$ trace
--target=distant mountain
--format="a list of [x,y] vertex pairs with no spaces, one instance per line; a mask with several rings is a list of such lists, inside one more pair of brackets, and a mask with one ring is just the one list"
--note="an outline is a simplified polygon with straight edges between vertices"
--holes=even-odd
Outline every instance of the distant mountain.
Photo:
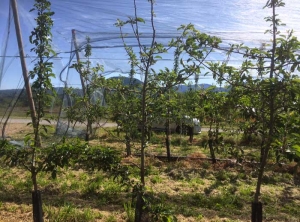
[[26,90],[20,89],[6,89],[4,90],[0,90],[0,103],[2,108],[6,107],[11,106],[11,102],[15,101],[18,97],[18,101],[22,101],[21,102],[22,105],[26,105],[28,100],[27,101]]
[[[0,90],[0,96],[3,97],[12,97],[16,94],[20,94],[21,93],[23,89],[3,89],[5,90]],[[22,92],[26,92],[25,90]]]
[[[191,90],[195,90],[206,89],[213,86],[214,85],[208,84],[207,84],[203,83],[205,84],[191,85],[185,85],[181,84],[181,85],[175,87],[178,91],[183,93],[188,91]],[[214,90],[214,91],[219,92],[227,92],[228,90],[228,89],[221,87],[216,87]]]
[[[26,90],[24,89],[3,89],[1,90],[0,91],[0,97],[14,97],[15,95],[19,95],[21,93],[25,95],[26,95]],[[54,87],[55,91],[59,94],[62,94],[64,89],[64,87]]]
[[[2,99],[6,99],[16,98],[21,92],[22,94],[21,98],[26,100],[27,99],[26,94],[26,90],[20,89],[6,89],[4,90],[0,90],[0,103]],[[193,90],[206,89],[212,86],[211,84],[207,84],[203,83],[205,84],[191,85],[186,85],[182,84],[175,87],[173,88],[180,92],[184,93],[192,89]],[[112,77],[108,79],[120,79],[122,80],[124,85],[129,85],[130,83],[130,78],[128,77]],[[55,91],[56,91],[58,96],[62,96],[64,92],[64,87],[54,87]],[[216,87],[215,91],[220,92],[225,92],[229,91],[229,89],[221,87]],[[135,78],[133,78],[132,83],[134,85],[139,85],[143,84],[143,82]],[[79,89],[73,89],[80,94],[81,90]]]
[[[193,90],[207,89],[208,88],[214,86],[210,84],[202,83],[204,84],[192,85],[186,85],[182,84],[174,87],[178,92],[182,92],[183,93],[188,91],[192,89]],[[118,77],[112,77],[108,79],[120,79],[122,80],[124,85],[129,85],[130,83],[130,79],[129,77],[125,77],[122,76]],[[143,82],[135,78],[132,79],[132,84],[135,85],[139,85],[143,84]],[[227,92],[228,90],[228,89],[221,87],[216,87],[215,90],[217,92]]]
[[111,77],[108,79],[118,79],[122,80],[124,85],[130,85],[130,83],[133,85],[142,85],[143,83],[143,82],[135,78],[131,78],[133,79],[131,81],[130,77],[125,77],[122,76],[118,77]]

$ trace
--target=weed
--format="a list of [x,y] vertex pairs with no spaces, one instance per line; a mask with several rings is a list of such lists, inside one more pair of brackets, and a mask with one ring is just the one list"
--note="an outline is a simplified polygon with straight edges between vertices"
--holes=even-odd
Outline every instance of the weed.
[[241,180],[245,180],[249,179],[249,176],[244,172],[238,172],[237,174],[237,178]]
[[239,193],[239,194],[241,197],[243,199],[247,201],[251,201],[254,189],[255,188],[247,185],[243,185],[245,186],[242,186],[238,189]]
[[251,173],[251,177],[253,178],[257,178],[259,173],[258,170],[253,171]]
[[155,133],[153,133],[151,137],[149,142],[152,144],[161,144],[162,142],[162,138],[160,137]]
[[174,180],[184,180],[185,178],[184,172],[182,170],[176,169],[174,169],[168,173],[168,176],[172,178]]
[[174,138],[171,142],[171,144],[174,146],[179,146],[183,148],[183,150],[189,149],[188,148],[188,140],[184,139],[186,138],[181,137],[178,137]]
[[293,176],[291,174],[287,173],[277,174],[279,173],[273,173],[270,175],[266,175],[263,177],[264,183],[269,184],[275,185],[279,183],[291,183],[293,178]]
[[67,203],[66,202],[64,206],[57,209],[54,208],[50,206],[45,205],[44,207],[45,215],[46,213],[46,218],[50,220],[50,221],[63,222],[68,222],[77,221],[86,222],[95,221],[96,217],[100,217],[102,216],[96,214],[89,208],[84,209],[83,211],[76,208],[73,204]]
[[23,213],[25,213],[31,210],[31,206],[26,204],[21,204],[20,208],[20,212]]
[[196,218],[197,221],[200,221],[205,217],[201,214],[199,214]]
[[288,213],[286,214],[292,215],[296,217],[300,218],[300,216],[299,205],[298,205],[295,203],[286,203],[283,207],[283,212]]
[[81,175],[80,173],[79,180],[83,180],[84,181],[88,179],[88,175],[86,173],[82,173]]
[[158,155],[162,155],[166,152],[166,148],[162,146],[161,146],[157,148],[156,151]]
[[271,202],[275,203],[276,201],[276,197],[272,196],[274,195],[267,194],[270,192],[266,193],[263,193],[261,196],[261,201],[264,203],[271,203]]
[[153,166],[152,163],[149,163],[146,168],[145,173],[145,174],[150,176],[151,175],[159,175],[160,171],[159,173],[159,169]]
[[136,208],[132,207],[131,202],[127,202],[129,203],[124,203],[124,209],[126,213],[126,218],[127,216],[126,221],[129,222],[134,222],[135,216],[135,209]]
[[207,161],[203,161],[202,163],[202,167],[205,169],[209,169],[211,165],[211,163]]
[[234,195],[232,194],[236,194],[234,193],[238,190],[236,186],[226,186],[228,187],[223,187],[223,189],[224,193],[228,193]]
[[207,134],[205,134],[201,136],[201,138],[200,143],[203,148],[207,148],[207,146],[209,138]]
[[109,138],[109,133],[107,132],[102,133],[99,137],[99,139],[104,140],[108,138]]
[[109,215],[105,220],[105,222],[117,222],[117,218],[113,215]]
[[12,205],[7,207],[6,208],[7,211],[12,213],[16,213],[16,212],[18,208],[16,205]]
[[99,191],[97,194],[97,204],[100,206],[105,205],[109,203],[119,203],[120,201],[120,194],[122,191],[122,186],[119,184],[112,182],[114,181],[109,180],[104,183],[101,184],[101,187],[99,187]]
[[221,170],[217,172],[215,176],[217,180],[224,181],[229,180],[229,176],[228,172],[224,170]]
[[229,174],[230,183],[232,184],[236,184],[238,181],[238,176],[235,174]]
[[69,188],[71,190],[78,190],[80,187],[80,185],[78,181],[72,181]]
[[155,175],[151,177],[150,181],[154,184],[161,183],[162,182],[162,178],[158,175]]
[[82,191],[84,195],[95,195],[99,192],[100,186],[104,183],[104,179],[103,175],[102,175],[98,173],[98,174],[95,175],[95,177],[88,180],[88,184],[83,187],[83,191]]
[[173,222],[177,221],[177,219],[171,207],[167,203],[164,195],[162,195],[158,197],[152,192],[148,193],[144,196],[145,205],[146,205],[145,209],[149,212],[149,216],[151,217],[152,221],[168,221]]
[[197,207],[206,208],[218,211],[223,210],[230,211],[234,211],[234,212],[239,210],[243,207],[243,203],[241,198],[234,194],[230,194],[229,192],[224,192],[226,193],[222,193],[213,195],[206,195],[197,193],[195,194],[189,195],[189,201],[188,199],[189,204]]
[[185,217],[193,217],[197,216],[196,210],[195,207],[189,206],[191,207],[189,207],[185,205],[183,206],[179,205],[176,210],[176,212],[178,212],[184,216]]
[[243,134],[243,135],[239,142],[239,145],[246,146],[244,145],[259,146],[261,144],[262,140],[262,138],[260,136],[252,134],[251,135]]
[[229,145],[230,147],[234,147],[236,144],[236,142],[234,138],[232,137],[225,137],[223,140],[223,141],[225,145]]
[[195,177],[191,179],[190,182],[192,186],[195,186],[204,185],[205,183],[202,179],[198,177]]
[[25,181],[23,180],[16,182],[14,186],[17,191],[24,191],[24,190],[28,192],[30,192],[32,189],[32,183],[31,179],[27,177]]
[[63,194],[67,192],[69,190],[69,186],[67,182],[63,182],[61,185],[60,190]]
[[139,168],[134,166],[133,167],[129,166],[128,165],[128,170],[130,175],[133,177],[138,178],[140,174]]

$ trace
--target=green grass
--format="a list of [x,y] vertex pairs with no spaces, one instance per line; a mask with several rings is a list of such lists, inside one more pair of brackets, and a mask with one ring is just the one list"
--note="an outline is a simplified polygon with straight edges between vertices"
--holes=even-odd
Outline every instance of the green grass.
[[[146,177],[147,189],[154,197],[156,204],[162,203],[168,209],[163,209],[155,205],[153,209],[159,210],[159,215],[165,212],[172,212],[176,215],[194,218],[194,221],[205,220],[213,221],[210,215],[216,215],[219,219],[224,218],[228,221],[247,221],[250,216],[250,208],[254,190],[256,178],[240,176],[235,170],[205,169],[196,164],[182,169],[184,163],[169,163],[161,167],[151,166],[151,174]],[[46,218],[52,221],[131,221],[134,205],[131,205],[131,189],[124,187],[101,171],[97,172],[87,172],[80,170],[65,169],[60,171],[56,180],[52,180],[49,175],[44,173],[40,175],[39,180],[44,182],[40,184]],[[264,205],[264,213],[266,217],[279,221],[287,219],[294,221],[300,216],[298,212],[300,193],[296,186],[287,191],[284,187],[291,186],[292,178],[286,176],[285,180],[279,181],[276,185],[272,183],[264,184],[261,199]],[[10,206],[10,202],[29,204],[31,200],[29,194],[28,175],[21,169],[1,168],[0,175],[2,187],[0,194],[1,203],[0,207],[3,211],[5,205],[5,211],[18,214],[20,207],[14,204]],[[180,178],[176,176],[172,177],[170,175],[180,171]],[[24,175],[18,178],[14,175]],[[30,208],[22,210],[28,212]],[[134,173],[134,177],[139,176]]]
[[[209,157],[209,150],[203,146],[207,136],[204,131],[202,135],[195,136],[195,140],[192,144],[188,143],[187,137],[176,135],[171,136],[172,141],[171,152],[172,156],[190,156],[196,159],[178,160],[170,163],[151,157],[146,157],[146,187],[145,194],[149,201],[148,206],[152,213],[151,218],[155,221],[163,220],[171,215],[175,215],[182,221],[249,221],[251,213],[251,203],[255,189],[257,174],[257,167],[249,163],[240,165],[231,165],[221,161],[213,166],[210,161],[195,157]],[[45,219],[53,221],[132,221],[134,213],[134,202],[132,202],[132,186],[125,184],[121,184],[119,178],[110,177],[107,173],[100,171],[87,172],[75,166],[58,170],[57,179],[52,179],[48,173],[39,173],[38,178],[39,188],[42,192],[45,215]],[[268,165],[263,181],[261,199],[264,205],[264,219],[276,221],[296,221],[300,218],[299,209],[300,190],[298,186],[294,184],[293,176],[290,171],[284,169],[285,164],[278,170],[275,165]],[[21,211],[28,214],[27,219],[30,220],[31,189],[32,185],[29,173],[21,168],[11,168],[0,164],[0,209],[6,217],[14,217],[12,221],[17,221],[24,217]],[[124,152],[126,148],[122,142],[123,134],[118,138],[111,134],[114,130],[110,128],[110,132],[100,130],[99,133],[106,136],[95,140],[90,143],[116,147]],[[129,182],[133,185],[138,179],[140,174],[138,157],[124,158],[124,163],[128,168]],[[153,141],[149,143],[146,152],[150,154],[165,154],[163,134],[155,134]],[[246,154],[250,153],[257,156],[259,151],[252,146],[243,148]],[[234,158],[228,153],[221,149],[216,154],[218,158]],[[228,143],[233,140],[228,136]],[[134,151],[138,152],[138,145]]]
[[98,219],[102,219],[103,217],[102,213],[97,213],[93,212],[90,208],[86,208],[82,210],[78,208],[71,203],[66,203],[62,206],[56,208],[49,205],[44,205],[43,209],[45,214],[45,219],[49,219],[50,221],[61,222],[74,222],[72,221],[89,222],[95,221]]

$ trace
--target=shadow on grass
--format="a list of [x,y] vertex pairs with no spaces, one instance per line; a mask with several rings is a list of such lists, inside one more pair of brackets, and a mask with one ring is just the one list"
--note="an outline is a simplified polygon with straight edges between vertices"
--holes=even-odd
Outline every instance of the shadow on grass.
[[[174,195],[161,192],[155,192],[155,196],[160,200],[162,200],[161,204],[169,208],[178,215],[180,214],[186,217],[198,217],[200,214],[208,219],[212,219],[216,216],[234,220],[249,220],[251,212],[251,204],[248,199],[233,190],[228,190],[222,189],[223,186],[221,182],[216,182],[208,188],[212,191],[209,193],[182,193],[178,192]],[[105,191],[93,192],[88,192],[84,194],[74,191],[70,191],[63,193],[56,189],[48,189],[49,190],[42,189],[42,196],[43,204],[54,207],[63,207],[69,204],[79,209],[88,208],[96,209],[114,212],[115,211],[124,211],[124,203],[127,203],[131,201],[131,193],[122,191],[116,192]],[[267,196],[265,197],[271,201],[264,207],[264,211],[268,213],[268,218],[272,218],[276,220],[284,218],[293,221],[300,217],[297,202],[293,196],[292,190],[290,190],[295,188],[286,188],[283,191],[278,203],[273,203],[272,198]],[[0,198],[2,202],[13,202],[19,204],[31,204],[31,194],[27,192],[20,192],[16,193],[14,190],[6,189],[2,189],[0,192]],[[275,208],[278,209],[277,213],[273,212]]]
[[[66,193],[61,193],[57,190],[53,191],[41,189],[42,200],[43,204],[48,205],[54,207],[62,207],[69,203],[79,208],[93,208],[102,209],[102,208],[106,210],[111,209],[118,210],[122,210],[124,201],[132,200],[129,194],[124,192],[120,192],[114,193],[107,191],[100,192],[96,193],[91,193],[81,194],[75,191],[70,191]],[[0,191],[0,199],[2,203],[10,203],[32,205],[31,193],[22,191],[16,192],[13,190],[8,189],[4,189]]]

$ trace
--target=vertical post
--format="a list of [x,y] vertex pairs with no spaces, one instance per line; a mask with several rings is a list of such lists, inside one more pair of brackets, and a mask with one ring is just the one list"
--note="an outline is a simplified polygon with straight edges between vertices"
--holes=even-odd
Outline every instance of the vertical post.
[[[36,130],[38,126],[37,120],[37,116],[36,112],[33,98],[28,76],[28,72],[25,60],[25,56],[23,48],[23,44],[20,25],[18,13],[16,0],[11,0],[11,5],[13,13],[14,20],[17,39],[19,50],[20,59],[22,68],[22,72],[25,84],[26,91],[29,103],[32,122],[34,129]],[[33,216],[34,222],[43,222],[43,220],[42,205],[40,192],[38,190],[34,190],[32,193],[33,212]],[[40,145],[40,139],[38,136],[36,143],[39,147]]]
[[[76,37],[76,33],[75,29],[72,29],[72,35],[75,48],[75,51],[78,64],[80,62],[79,51],[79,50]],[[87,120],[87,125],[86,132],[85,141],[89,141],[90,137],[90,135],[92,132],[92,124],[89,118]],[[87,91],[84,80],[82,75],[81,70],[78,70],[79,72],[82,88],[83,93],[83,97],[85,97],[87,93]],[[90,102],[86,102],[86,108],[87,108],[89,104],[88,103]]]
[[[167,109],[167,114],[166,127],[165,125],[166,129],[166,133],[165,131],[166,137],[166,143],[167,157],[169,163],[171,161],[171,157],[170,144],[171,146],[170,137],[170,112],[169,103],[168,104]],[[169,82],[168,81],[166,88],[167,86],[168,93],[167,91],[168,95],[168,103],[169,101],[170,103],[170,89]]]
[[[78,64],[80,61],[79,51],[77,50],[79,50],[76,38],[76,30],[74,29],[72,29],[72,34],[73,42],[75,47],[75,51]],[[83,96],[87,95],[86,94],[86,89],[83,78],[81,72],[79,72],[80,76],[81,84],[82,86]]]
[[22,38],[20,25],[18,13],[16,0],[11,0],[11,5],[13,13],[14,20],[16,33],[19,50],[20,59],[21,63],[23,76],[25,84],[26,91],[29,103],[30,108],[30,112],[33,126],[35,129],[37,125],[36,119],[37,120],[35,107],[33,98],[30,84],[29,83],[28,73],[26,64],[25,60],[25,56],[23,48],[23,43]]

